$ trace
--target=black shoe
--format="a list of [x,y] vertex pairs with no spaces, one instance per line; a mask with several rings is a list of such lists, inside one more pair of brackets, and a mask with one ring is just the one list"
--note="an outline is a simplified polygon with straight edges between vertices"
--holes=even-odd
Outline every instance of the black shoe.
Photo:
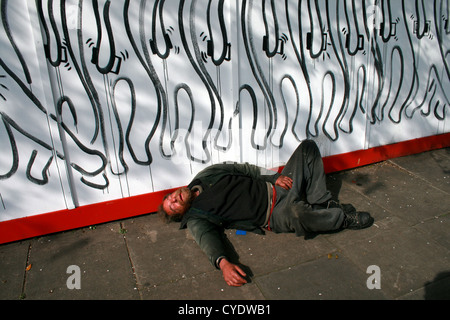
[[371,217],[369,213],[365,212],[355,212],[357,211],[350,213],[345,213],[345,216],[344,221],[342,225],[342,228],[355,230],[362,229],[369,227],[373,224],[374,220],[373,217]]
[[352,214],[356,213],[356,210],[354,206],[350,204],[341,204],[340,206],[343,211],[345,215]]

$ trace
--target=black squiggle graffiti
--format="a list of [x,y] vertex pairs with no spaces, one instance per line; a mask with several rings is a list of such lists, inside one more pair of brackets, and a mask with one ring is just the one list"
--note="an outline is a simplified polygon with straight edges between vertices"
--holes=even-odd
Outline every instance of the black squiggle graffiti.
[[[173,159],[180,152],[175,145],[180,129],[186,130],[182,143],[188,162],[203,164],[212,163],[215,154],[226,154],[239,139],[231,128],[233,118],[241,114],[241,128],[251,126],[250,145],[255,153],[273,148],[283,150],[286,139],[325,137],[331,144],[348,135],[358,135],[362,127],[385,123],[395,125],[421,117],[446,122],[450,106],[448,94],[450,85],[449,5],[447,0],[360,1],[292,0],[243,0],[236,6],[225,0],[181,0],[177,1],[147,0],[118,2],[93,0],[66,1],[62,0],[35,0],[37,27],[42,36],[42,48],[36,48],[39,60],[45,60],[52,75],[54,102],[45,100],[37,89],[40,84],[28,53],[23,48],[17,26],[28,21],[15,21],[13,1],[1,0],[1,35],[5,48],[0,57],[0,117],[4,135],[0,138],[8,148],[0,177],[2,182],[22,171],[30,183],[41,186],[48,185],[50,168],[73,152],[79,156],[67,166],[79,177],[73,184],[107,192],[115,178],[132,173],[138,167],[150,167]],[[28,128],[17,114],[19,109],[33,109],[42,116],[43,128],[55,127],[69,140],[62,153],[50,141]],[[200,119],[205,124],[199,140],[194,140],[195,121]],[[238,92],[222,91],[221,82],[237,80],[231,87]],[[184,124],[180,122],[183,105],[186,109]],[[227,137],[225,142],[219,143],[220,134]],[[224,98],[234,93],[236,101]],[[121,94],[130,95],[125,104]],[[242,118],[243,111],[248,111],[249,118]],[[190,73],[181,80],[177,74]],[[138,99],[144,92],[148,101]],[[82,127],[90,129],[85,132],[77,131]],[[238,76],[230,74],[240,68]],[[12,101],[24,101],[21,106]],[[25,170],[18,171],[22,162]],[[231,8],[238,10],[229,14]]]
[[46,165],[43,167],[42,172],[42,179],[37,178],[33,177],[31,173],[32,167],[38,152],[35,150],[33,150],[30,160],[27,166],[26,173],[27,178],[32,182],[38,185],[44,185],[48,183],[48,175],[47,173],[50,166],[53,160],[53,156],[49,158]]
[[[44,12],[42,6],[43,5],[42,0],[36,0],[36,5],[39,18],[40,19],[44,43],[43,43],[45,55],[48,61],[53,67],[57,67],[63,62],[67,62],[67,60],[63,60],[63,51],[64,47],[62,45],[58,29],[56,23],[53,11],[52,1],[48,1],[48,10],[49,20],[52,31],[50,34],[48,27],[47,22],[44,16]],[[54,37],[53,41],[55,42],[56,57],[52,59],[52,48],[51,44],[52,42],[50,38],[53,33]]]
[[207,8],[207,20],[208,30],[210,38],[208,41],[208,47],[207,52],[209,57],[210,56],[215,66],[220,66],[226,61],[231,61],[231,43],[228,42],[228,33],[225,20],[224,13],[224,0],[219,0],[217,11],[218,19],[220,31],[222,42],[221,40],[220,46],[222,49],[220,54],[218,58],[216,58],[215,49],[219,41],[215,40],[214,34],[212,30],[212,25],[217,20],[212,20],[213,15],[211,11],[212,5],[213,0],[209,0]]
[[[252,36],[253,32],[252,18],[253,4],[252,0],[245,0],[242,2],[241,17],[242,35],[246,54],[252,73],[262,92],[267,105],[266,110],[268,113],[269,118],[265,136],[264,143],[256,145],[256,150],[265,150],[267,147],[267,141],[270,137],[274,126],[276,129],[276,118],[275,101],[266,79],[257,59],[258,51],[255,46],[254,40]],[[251,129],[255,129],[257,124],[255,122]]]
[[[152,21],[153,19],[152,28],[152,38],[149,43],[153,54],[157,54],[159,58],[163,59],[167,59],[170,53],[170,51],[173,47],[170,37],[166,30],[163,17],[163,11],[165,0],[156,0],[154,4],[153,10]],[[156,27],[158,19],[159,19],[160,30],[162,33],[164,40],[165,47],[165,51],[162,53],[159,51],[157,41]]]
[[107,64],[103,68],[99,63],[99,58],[100,52],[102,45],[102,26],[98,4],[98,0],[93,0],[93,7],[97,29],[97,41],[96,46],[93,47],[92,52],[92,56],[91,63],[93,63],[101,74],[107,74],[111,72],[118,73],[120,68],[120,66],[116,68],[118,70],[112,71],[116,60],[115,49],[115,43],[113,34],[111,26],[109,10],[111,2],[107,1],[104,6],[103,13],[103,18],[108,38],[109,56]]
[[8,7],[8,0],[2,0],[0,5],[1,7],[1,16],[3,27],[4,29],[11,46],[13,49],[16,55],[19,60],[21,66],[25,77],[28,84],[31,84],[32,82],[31,76],[27,65],[20,50],[18,48],[14,40],[9,26],[8,19],[7,9]]

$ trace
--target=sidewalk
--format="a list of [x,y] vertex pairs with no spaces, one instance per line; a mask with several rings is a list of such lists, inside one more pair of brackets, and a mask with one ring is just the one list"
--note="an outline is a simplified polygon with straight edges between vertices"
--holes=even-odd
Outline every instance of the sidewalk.
[[[239,288],[228,287],[223,280],[221,272],[214,269],[186,230],[178,230],[178,224],[165,225],[153,214],[21,241],[0,246],[0,299],[208,299],[256,300],[263,299],[435,299],[450,298],[450,148],[447,148],[392,160],[327,176],[329,188],[342,203],[352,203],[358,210],[371,212],[376,222],[371,228],[357,231],[346,230],[338,233],[319,235],[312,239],[299,238],[292,234],[275,234],[268,232],[263,236],[248,233],[244,235],[236,234],[236,230],[227,230],[225,234],[251,278],[251,283]],[[70,265],[79,267],[81,289],[68,289],[67,280],[77,272],[67,272]]]

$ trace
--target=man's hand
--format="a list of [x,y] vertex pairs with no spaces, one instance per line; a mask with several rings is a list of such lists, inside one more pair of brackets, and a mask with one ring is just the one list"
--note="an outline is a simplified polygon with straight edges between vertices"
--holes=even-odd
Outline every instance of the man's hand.
[[279,186],[287,190],[289,190],[291,189],[293,184],[293,180],[290,178],[286,176],[280,175],[277,180],[276,179],[275,185]]
[[230,262],[224,258],[222,259],[221,259],[219,263],[219,267],[222,271],[225,282],[230,286],[233,286],[238,287],[243,285],[247,283],[247,280],[243,277],[246,277],[246,273],[238,266]]

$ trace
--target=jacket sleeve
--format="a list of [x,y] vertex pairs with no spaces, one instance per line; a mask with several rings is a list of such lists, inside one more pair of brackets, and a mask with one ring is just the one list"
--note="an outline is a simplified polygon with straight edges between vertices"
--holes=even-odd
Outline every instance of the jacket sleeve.
[[196,176],[197,179],[204,180],[215,183],[218,180],[225,175],[229,174],[236,175],[243,175],[275,184],[276,181],[281,174],[275,171],[247,163],[232,163],[234,164],[227,163],[222,164],[216,164],[211,166],[207,168],[201,172]]
[[188,220],[187,227],[193,236],[196,242],[200,247],[202,251],[206,254],[210,261],[212,265],[219,269],[217,263],[219,258],[226,257],[226,249],[225,244],[223,238],[223,230],[219,227],[205,219],[197,218],[193,218]]
[[244,164],[234,164],[234,170],[244,175],[249,176],[256,179],[260,179],[270,183],[275,184],[276,181],[281,174],[275,171],[247,163],[242,163]]

